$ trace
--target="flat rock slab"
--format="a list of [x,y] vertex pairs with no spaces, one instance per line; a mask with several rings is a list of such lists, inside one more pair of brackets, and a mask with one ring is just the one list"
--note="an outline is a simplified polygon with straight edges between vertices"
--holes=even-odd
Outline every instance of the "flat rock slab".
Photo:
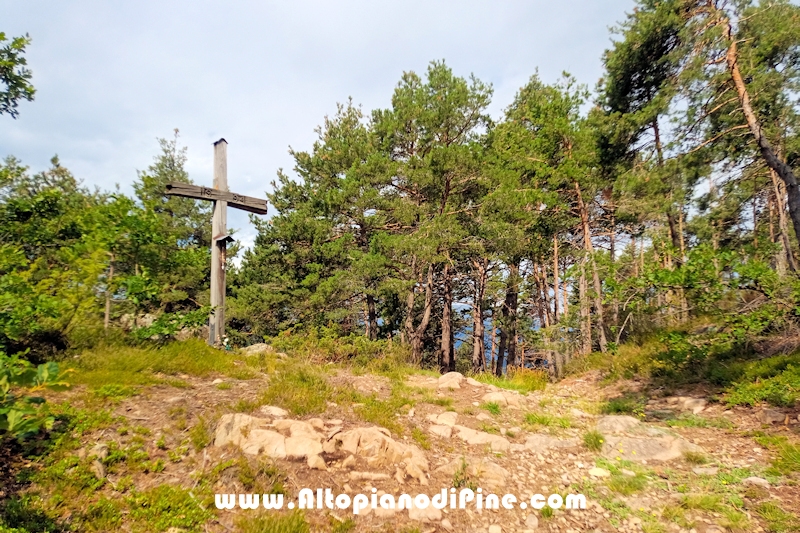
[[458,433],[458,437],[465,441],[469,445],[489,445],[493,451],[508,451],[510,447],[510,442],[503,437],[479,431],[463,426],[456,425],[452,428]]
[[435,435],[448,439],[452,436],[453,428],[452,426],[434,424],[429,427],[429,432]]
[[525,443],[525,449],[535,452],[543,451],[548,449],[567,448],[578,446],[578,440],[574,438],[566,439],[561,439],[549,435],[539,434],[528,436]]
[[610,415],[601,417],[597,420],[596,427],[597,431],[604,434],[608,434],[628,432],[640,428],[641,424],[640,420],[631,416],[619,415]]
[[427,419],[434,424],[450,426],[450,427],[454,426],[458,417],[456,412],[449,411],[439,414],[431,414],[427,416]]
[[705,452],[702,448],[681,438],[667,435],[660,437],[625,437],[607,436],[601,453],[606,457],[612,459],[617,458],[634,461],[668,461],[680,458],[687,452],[701,453]]

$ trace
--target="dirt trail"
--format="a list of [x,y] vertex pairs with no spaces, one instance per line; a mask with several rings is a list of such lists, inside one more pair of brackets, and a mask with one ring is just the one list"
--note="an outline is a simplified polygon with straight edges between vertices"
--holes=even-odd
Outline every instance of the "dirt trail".
[[[365,422],[358,404],[328,404],[325,411],[297,418],[277,406],[259,406],[259,391],[268,386],[269,375],[245,381],[180,376],[188,387],[151,386],[113,407],[118,419],[112,426],[82,436],[84,446],[74,453],[91,459],[98,446],[124,450],[134,442],[141,442],[151,461],[161,461],[159,469],[101,469],[110,491],[128,479],[139,490],[166,484],[195,489],[202,478],[213,479],[213,493],[246,493],[255,490],[234,473],[236,460],[267,461],[283,474],[286,491],[293,498],[301,488],[332,488],[334,493],[392,495],[426,493],[432,496],[444,488],[481,488],[484,493],[513,494],[525,502],[534,494],[585,494],[586,510],[537,511],[514,504],[514,509],[480,510],[473,504],[464,509],[366,510],[353,519],[350,510],[307,510],[307,520],[325,530],[338,523],[353,525],[352,531],[486,532],[543,531],[575,532],[588,531],[704,532],[781,530],[757,511],[770,501],[786,511],[799,508],[798,474],[778,475],[768,470],[776,452],[757,443],[754,431],[798,437],[797,413],[784,413],[784,420],[766,420],[764,412],[724,406],[697,395],[652,398],[636,416],[599,414],[604,401],[636,388],[636,383],[600,384],[597,373],[569,379],[526,395],[484,384],[454,373],[437,378],[426,375],[409,375],[401,385],[381,376],[358,375],[339,369],[328,380],[378,398],[390,398],[393,387],[401,386],[419,401],[397,410],[395,432]],[[235,531],[237,521],[255,510],[216,510],[217,518],[204,525],[206,531]],[[211,439],[197,443],[200,425]]]

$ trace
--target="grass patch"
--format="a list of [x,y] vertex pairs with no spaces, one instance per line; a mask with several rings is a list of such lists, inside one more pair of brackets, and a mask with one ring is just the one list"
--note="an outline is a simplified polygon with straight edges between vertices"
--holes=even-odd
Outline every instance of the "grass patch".
[[199,416],[198,421],[191,429],[189,433],[189,437],[195,451],[200,451],[210,444],[212,439],[210,428],[206,420],[203,416]]
[[702,465],[708,463],[708,458],[703,454],[699,452],[687,451],[683,453],[683,457],[686,462],[690,464],[697,465]]
[[554,427],[567,428],[571,427],[571,422],[569,418],[551,415],[543,413],[526,413],[524,419],[527,424],[535,426]]
[[707,428],[730,429],[735,428],[735,425],[731,421],[724,418],[716,418],[710,419],[691,414],[683,414],[676,418],[665,420],[665,424],[671,427],[696,428]]
[[287,409],[293,414],[299,416],[322,413],[327,409],[327,402],[332,400],[334,390],[321,372],[308,365],[300,365],[289,368],[284,368],[271,379],[268,387],[261,395],[259,399],[260,404],[275,405]]
[[431,446],[429,439],[426,433],[417,427],[413,427],[411,434],[413,439],[421,448],[425,450],[429,450]]
[[762,402],[766,402],[773,405],[790,407],[794,405],[800,397],[800,352],[789,355],[781,355],[755,361],[747,361],[734,363],[729,371],[737,376],[735,382],[728,387],[725,399],[729,405],[746,405],[755,406]]
[[626,496],[631,495],[644,489],[647,485],[647,478],[643,475],[638,473],[634,476],[619,474],[612,475],[608,480],[607,483],[608,488],[614,492]]
[[613,398],[602,404],[600,410],[602,414],[623,414],[644,418],[644,410],[646,403],[642,397],[632,394],[624,394],[623,396]]
[[781,435],[769,435],[759,431],[753,434],[755,440],[758,444],[774,451],[775,453],[771,466],[767,472],[773,475],[789,475],[795,472],[800,472],[800,446],[789,441],[788,437]]
[[[182,374],[206,377],[216,373],[228,375],[233,374],[241,376],[242,372],[235,363],[237,356],[225,351],[216,349],[197,339],[191,339],[180,342],[172,342],[158,348],[148,348],[125,346],[103,346],[81,353],[72,367],[77,371],[71,379],[75,384],[84,384],[95,390],[100,390],[109,384],[122,390],[138,385],[150,385],[163,382],[156,374],[171,376]],[[170,380],[169,384],[176,384],[176,380]]]
[[482,373],[472,376],[478,381],[488,385],[494,385],[501,388],[518,391],[522,393],[526,393],[540,390],[544,390],[549,382],[549,376],[547,372],[541,370],[527,369],[515,367],[511,367],[505,377],[499,377],[490,373]]
[[154,488],[140,492],[135,492],[127,498],[131,518],[147,531],[164,531],[172,527],[198,531],[200,525],[214,518],[213,512],[202,508],[198,502],[190,495],[188,490],[168,485],[161,485]]
[[785,511],[775,503],[771,501],[767,501],[759,503],[756,509],[756,513],[764,519],[767,523],[767,530],[771,532],[778,533],[791,532],[800,530],[800,520],[794,515]]
[[491,414],[496,416],[501,413],[501,409],[499,403],[495,402],[485,402],[480,406]]
[[591,451],[598,452],[602,449],[604,442],[604,438],[602,434],[595,430],[587,431],[583,436],[583,443],[585,447]]

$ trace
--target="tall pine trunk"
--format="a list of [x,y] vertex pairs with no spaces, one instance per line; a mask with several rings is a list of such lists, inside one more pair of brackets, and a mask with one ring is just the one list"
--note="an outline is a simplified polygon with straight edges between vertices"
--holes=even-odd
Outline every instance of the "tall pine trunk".
[[[421,271],[417,276],[417,283],[409,289],[406,305],[405,330],[406,341],[411,345],[411,358],[413,364],[420,364],[422,360],[423,344],[423,337],[430,320],[432,303],[433,273],[433,266],[429,264],[427,275],[427,283],[425,283],[425,299],[422,317],[419,324],[415,327],[414,324],[414,313],[416,290],[415,292],[416,285],[422,285],[423,281]],[[416,257],[412,258],[412,271],[417,275]]]
[[376,305],[374,296],[370,294],[366,294],[366,329],[365,333],[367,338],[370,340],[377,340],[377,331],[378,327],[377,324]]
[[472,263],[475,271],[475,292],[472,312],[473,318],[473,342],[472,365],[472,371],[476,373],[485,367],[484,336],[485,332],[483,307],[482,306],[484,298],[488,266],[488,261],[485,257],[481,259],[473,259]]
[[788,209],[796,238],[800,243],[800,190],[797,179],[789,165],[780,159],[766,136],[758,119],[752,107],[749,94],[738,64],[738,42],[733,32],[730,20],[723,16],[722,21],[724,25],[725,36],[729,43],[726,55],[726,62],[729,73],[737,91],[738,99],[745,117],[749,130],[754,137],[760,153],[764,161],[781,179],[785,185],[788,201]]
[[440,368],[442,373],[455,371],[455,362],[453,342],[452,317],[452,290],[451,271],[449,262],[445,262],[442,275],[443,304],[441,340]]
[[596,318],[596,324],[598,332],[598,339],[601,352],[607,353],[607,339],[605,329],[605,325],[602,298],[602,288],[596,263],[594,256],[594,252],[591,237],[588,212],[588,208],[582,198],[580,187],[576,180],[575,185],[582,226],[584,241],[584,248],[591,264],[593,284],[594,288],[594,311]]

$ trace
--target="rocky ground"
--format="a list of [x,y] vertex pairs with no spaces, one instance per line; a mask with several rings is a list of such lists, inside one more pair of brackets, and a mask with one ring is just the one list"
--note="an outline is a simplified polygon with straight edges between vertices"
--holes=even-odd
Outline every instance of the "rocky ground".
[[[665,396],[655,391],[639,412],[608,414],[608,400],[638,391],[639,383],[602,384],[595,373],[569,379],[526,394],[489,385],[454,372],[440,377],[411,373],[398,380],[376,375],[355,375],[345,367],[328,371],[328,380],[380,401],[402,391],[415,400],[398,407],[389,428],[365,422],[360,404],[329,401],[317,412],[296,416],[280,405],[260,404],[260,391],[269,386],[270,374],[246,380],[181,376],[185,387],[154,386],[114,404],[115,424],[86,434],[75,454],[90,463],[96,476],[107,481],[107,492],[127,483],[139,488],[172,485],[191,490],[208,480],[208,493],[247,493],[281,486],[292,500],[301,488],[331,488],[335,494],[436,494],[443,488],[481,488],[483,493],[514,494],[522,501],[534,494],[585,494],[588,504],[586,510],[478,509],[454,509],[366,510],[354,518],[349,510],[306,510],[306,520],[319,530],[453,532],[578,531],[686,531],[704,533],[727,531],[798,531],[798,523],[791,513],[800,503],[797,474],[770,468],[778,453],[768,444],[781,435],[796,443],[799,425],[796,412],[761,409],[728,408],[694,392]],[[106,460],[117,451],[129,449],[135,441],[158,468],[122,469]],[[215,517],[203,526],[205,531],[237,531],[242,518],[255,510],[214,510]],[[254,465],[269,466],[270,484],[256,483],[241,474],[242,460]]]

